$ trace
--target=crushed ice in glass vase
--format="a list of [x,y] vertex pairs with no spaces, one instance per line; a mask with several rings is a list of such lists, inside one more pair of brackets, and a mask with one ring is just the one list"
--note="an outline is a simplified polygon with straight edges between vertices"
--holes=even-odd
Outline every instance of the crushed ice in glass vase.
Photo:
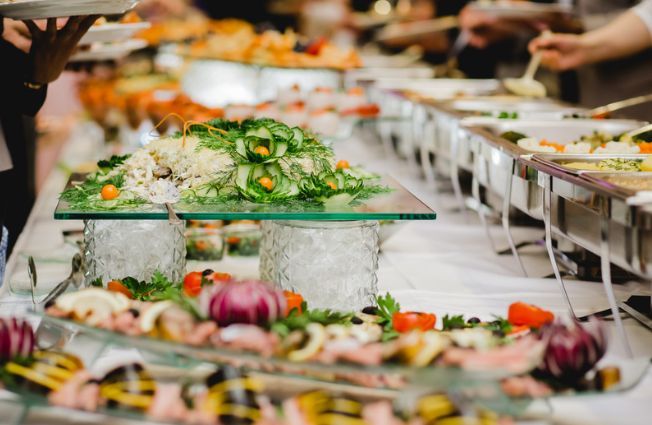
[[359,310],[374,303],[374,297],[377,291],[378,241],[378,221],[347,221],[339,222],[281,221],[273,223],[274,228],[271,234],[273,238],[273,263],[265,273],[274,277],[274,281],[284,289],[301,293],[311,308],[327,308],[337,310]]
[[149,280],[155,272],[159,271],[174,282],[181,281],[185,272],[185,260],[186,248],[184,236],[185,223],[174,224],[164,220],[87,220],[85,224],[84,236],[86,245],[85,252],[87,267],[86,281],[90,282],[98,278],[105,282],[130,276],[140,280]]

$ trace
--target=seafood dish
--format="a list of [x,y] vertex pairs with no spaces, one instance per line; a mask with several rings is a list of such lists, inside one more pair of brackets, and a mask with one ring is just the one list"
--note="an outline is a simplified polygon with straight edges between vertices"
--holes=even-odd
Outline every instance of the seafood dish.
[[99,170],[68,188],[61,194],[61,199],[72,207],[82,210],[111,210],[157,204],[173,204],[182,200],[193,204],[222,204],[228,202],[247,202],[269,204],[297,201],[310,205],[347,205],[390,190],[374,182],[377,176],[358,172],[344,160],[337,162],[334,153],[311,134],[297,127],[291,127],[270,119],[247,120],[239,122],[218,119],[203,122],[186,121],[181,132],[155,139],[131,155],[116,156],[98,163]]
[[360,366],[360,373],[337,376],[365,386],[401,387],[406,384],[388,369],[383,376],[370,377],[368,367],[452,368],[474,373],[501,371],[505,373],[505,391],[513,397],[539,397],[549,395],[559,389],[592,386],[593,382],[583,381],[586,374],[594,368],[606,348],[604,331],[600,323],[592,320],[589,324],[563,323],[550,312],[522,301],[509,306],[507,318],[496,317],[488,322],[472,317],[444,315],[440,329],[436,329],[437,315],[426,312],[404,311],[390,294],[376,297],[376,304],[357,312],[310,309],[301,294],[280,290],[267,283],[256,281],[238,281],[228,274],[207,270],[188,273],[181,284],[172,284],[159,274],[149,282],[139,282],[131,277],[108,282],[105,289],[100,286],[62,295],[45,311],[48,316],[80,322],[85,325],[138,338],[161,339],[172,343],[230,351],[255,353],[262,359],[282,359],[287,362],[333,365],[340,364]]

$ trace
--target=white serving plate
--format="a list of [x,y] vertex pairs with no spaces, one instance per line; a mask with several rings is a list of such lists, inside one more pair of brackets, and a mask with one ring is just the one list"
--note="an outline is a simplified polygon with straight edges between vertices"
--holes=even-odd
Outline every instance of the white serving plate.
[[147,47],[148,43],[144,40],[136,39],[132,39],[123,42],[106,44],[99,44],[92,46],[90,50],[79,51],[71,57],[70,62],[90,62],[97,61],[118,60],[124,58],[132,52]]
[[443,100],[455,98],[459,96],[476,96],[492,94],[499,90],[500,86],[500,81],[493,79],[454,79],[436,78],[432,79],[398,78],[383,78],[375,81],[374,85],[379,88],[386,90],[409,91],[419,95],[425,98],[430,98],[434,100]]
[[535,3],[527,1],[519,1],[500,0],[496,1],[476,1],[469,4],[470,7],[489,16],[499,18],[524,19],[534,19],[546,16],[551,14],[562,13],[567,14],[572,12],[572,6],[555,3]]
[[33,19],[41,19],[57,17],[62,17],[86,15],[100,15],[121,14],[131,9],[137,4],[139,0],[14,0],[10,2],[6,0],[0,0],[0,16],[3,16],[18,20]]
[[122,41],[130,39],[135,34],[139,31],[151,27],[150,22],[139,22],[135,23],[108,23],[91,27],[89,31],[83,36],[79,43],[81,45],[86,45],[94,43],[102,43]]

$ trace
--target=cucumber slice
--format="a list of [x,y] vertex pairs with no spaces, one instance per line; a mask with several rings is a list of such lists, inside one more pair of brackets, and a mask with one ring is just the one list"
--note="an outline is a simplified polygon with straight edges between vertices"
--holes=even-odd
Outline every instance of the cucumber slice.
[[287,151],[288,150],[288,146],[287,142],[283,141],[277,141],[279,142],[275,142],[275,151],[272,152],[273,157],[278,158],[282,157]]
[[304,139],[304,135],[303,131],[299,128],[297,127],[293,127],[295,128],[292,128],[293,136],[292,141],[291,143],[295,146],[293,147],[297,150],[301,149]]
[[254,136],[260,138],[269,140],[273,139],[273,135],[271,131],[266,127],[262,126],[260,127],[255,129],[251,129],[246,132],[245,135],[248,136]]
[[286,141],[292,139],[293,135],[293,130],[284,125],[280,125],[272,128],[271,131],[275,136],[284,141]]
[[235,143],[237,153],[244,158],[247,158],[247,150],[245,144],[245,140],[241,138],[238,138]]
[[247,188],[247,184],[250,176],[254,168],[252,164],[242,164],[237,167],[236,177],[235,184],[243,190]]

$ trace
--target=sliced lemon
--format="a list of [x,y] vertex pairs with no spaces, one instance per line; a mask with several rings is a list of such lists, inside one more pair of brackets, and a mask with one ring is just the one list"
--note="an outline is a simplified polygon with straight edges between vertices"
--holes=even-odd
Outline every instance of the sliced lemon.
[[167,301],[156,302],[156,303],[143,311],[140,316],[140,328],[144,333],[148,333],[154,330],[157,320],[163,312],[169,308],[173,307],[175,304],[171,301],[167,300]]
[[73,312],[74,306],[78,303],[83,301],[92,303],[95,300],[100,300],[109,304],[112,312],[116,313],[124,311],[129,308],[129,299],[124,295],[119,293],[107,291],[108,290],[97,288],[90,288],[75,292],[64,294],[56,299],[56,307],[65,312]]
[[298,350],[293,351],[288,354],[288,359],[292,361],[303,361],[308,359],[317,354],[323,345],[326,339],[326,333],[324,328],[321,324],[315,323],[311,323],[305,328],[309,338],[308,341],[304,347]]

